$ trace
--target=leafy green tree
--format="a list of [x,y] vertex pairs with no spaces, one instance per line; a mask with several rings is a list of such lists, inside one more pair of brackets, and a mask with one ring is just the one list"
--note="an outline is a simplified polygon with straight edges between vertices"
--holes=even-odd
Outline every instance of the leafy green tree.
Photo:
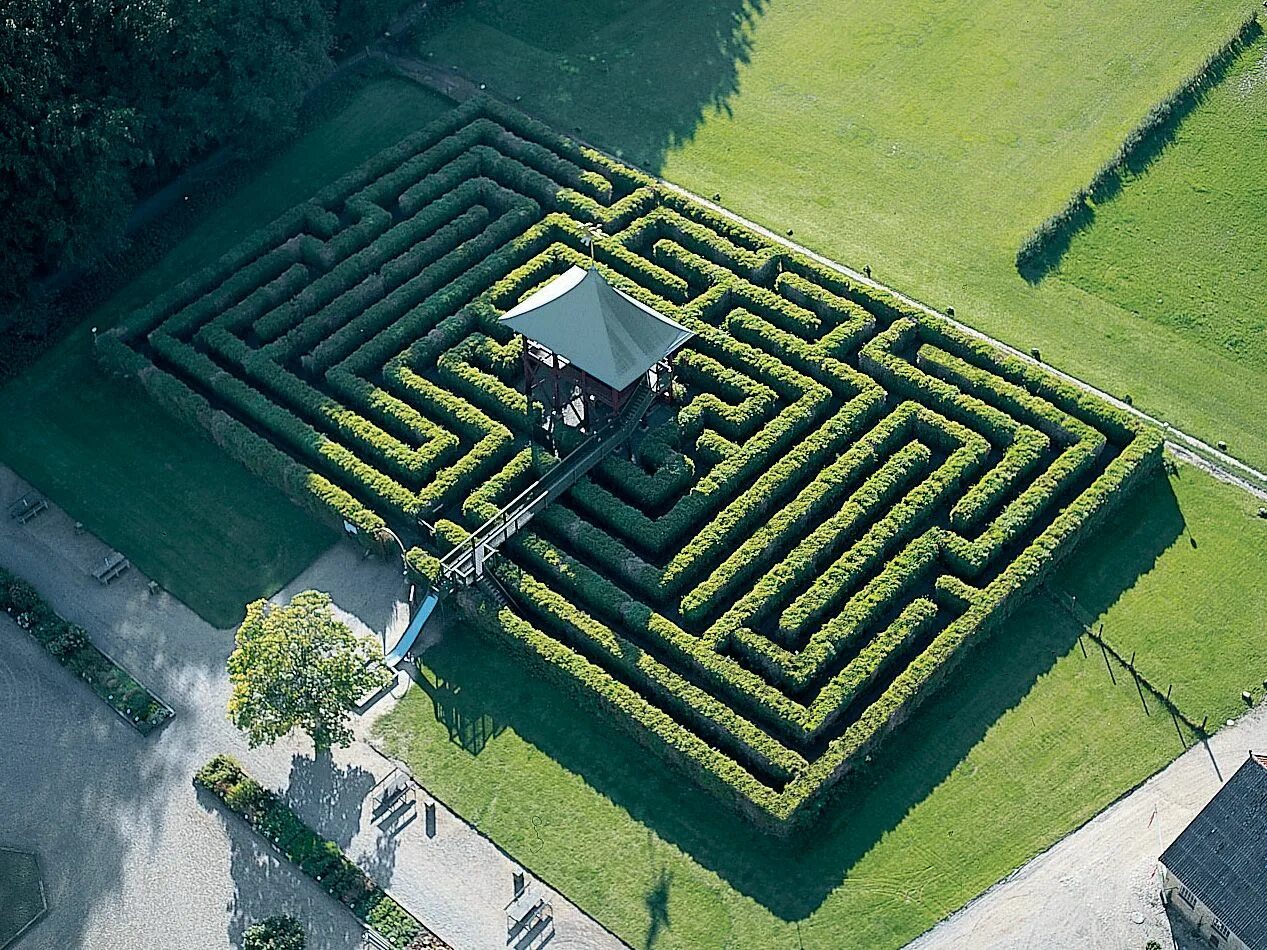
[[380,664],[367,665],[382,655],[374,642],[356,635],[332,614],[329,594],[308,590],[295,596],[287,606],[277,606],[260,599],[250,604],[236,636],[236,648],[227,661],[232,690],[228,706],[229,719],[247,734],[251,746],[272,742],[298,728],[308,733],[319,752],[350,743],[352,735],[348,720],[356,702],[365,692],[388,685],[392,674]]
[[263,920],[247,929],[244,935],[243,950],[305,950],[306,940],[302,926],[296,918],[284,915],[277,915]]
[[112,31],[94,4],[58,3],[47,0],[10,0],[0,22],[0,296],[13,298],[41,268],[85,255],[91,249],[108,245],[120,235],[132,195],[128,171],[144,157],[138,142],[144,118],[120,96],[109,94],[92,71],[80,69],[101,34]]
[[[272,146],[294,129],[304,95],[330,67],[330,0],[134,0],[5,0],[0,18],[0,306],[9,311],[35,280],[66,264],[89,259],[119,246],[136,191],[153,188],[191,161],[222,144],[247,154]],[[41,327],[27,328],[10,317],[21,333],[33,336]]]

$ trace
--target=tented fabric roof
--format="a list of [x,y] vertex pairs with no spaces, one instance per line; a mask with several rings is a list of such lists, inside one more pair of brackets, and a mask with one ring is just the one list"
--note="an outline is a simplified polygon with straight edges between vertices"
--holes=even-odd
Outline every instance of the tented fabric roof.
[[640,379],[650,368],[684,344],[694,333],[610,285],[597,270],[573,266],[502,316],[501,322],[563,357],[587,374],[620,391]]

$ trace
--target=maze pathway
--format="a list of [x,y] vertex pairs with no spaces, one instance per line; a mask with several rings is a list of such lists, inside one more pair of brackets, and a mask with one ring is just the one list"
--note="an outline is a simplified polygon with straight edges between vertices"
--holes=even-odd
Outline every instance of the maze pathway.
[[[1160,457],[1161,438],[1115,408],[871,288],[863,287],[496,103],[476,100],[366,163],[99,339],[98,358],[306,507],[373,536],[385,523],[417,544],[408,561],[426,574],[442,552],[539,476],[552,460],[529,448],[519,346],[496,318],[570,265],[589,265],[588,226],[600,225],[595,262],[615,285],[697,332],[678,360],[680,388],[666,422],[644,435],[631,458],[611,456],[507,545],[493,567],[518,609],[469,599],[470,615],[602,714],[611,715],[762,825],[778,830],[812,813],[828,789],[908,714]],[[434,539],[417,531],[419,519],[438,528]]]

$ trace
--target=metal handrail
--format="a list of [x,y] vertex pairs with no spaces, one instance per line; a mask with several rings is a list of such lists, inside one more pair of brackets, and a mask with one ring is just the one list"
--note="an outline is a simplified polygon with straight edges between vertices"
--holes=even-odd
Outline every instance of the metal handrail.
[[[584,441],[549,472],[518,495],[450,551],[441,561],[442,577],[459,580],[463,585],[472,582],[481,572],[478,563],[472,563],[473,573],[462,568],[469,562],[477,562],[477,550],[482,547],[493,549],[531,519],[537,509],[552,501],[602,459],[643,416],[655,395],[651,387],[640,390],[622,414]],[[506,532],[505,537],[495,540],[500,532]]]

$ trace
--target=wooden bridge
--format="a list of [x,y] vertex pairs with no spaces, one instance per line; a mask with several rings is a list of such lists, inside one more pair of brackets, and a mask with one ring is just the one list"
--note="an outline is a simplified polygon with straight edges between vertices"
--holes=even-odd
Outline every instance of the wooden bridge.
[[576,482],[619,446],[626,443],[652,403],[655,394],[649,386],[643,386],[612,421],[591,435],[546,474],[500,510],[441,560],[441,585],[449,589],[464,588],[476,583],[484,576],[485,564],[501,545],[532,520],[537,513],[560,497]]

